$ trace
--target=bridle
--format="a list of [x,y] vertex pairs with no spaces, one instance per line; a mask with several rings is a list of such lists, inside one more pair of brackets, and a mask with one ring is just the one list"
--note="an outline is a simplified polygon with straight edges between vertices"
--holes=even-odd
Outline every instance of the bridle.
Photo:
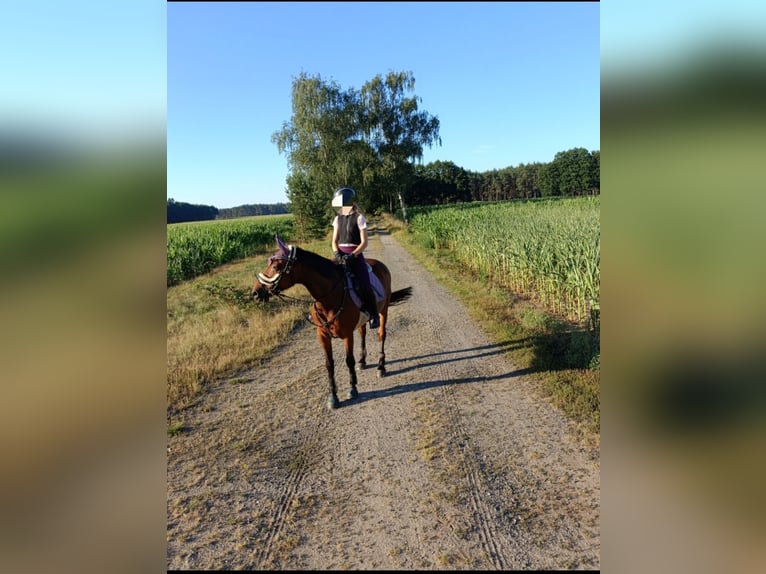
[[[267,277],[261,271],[257,275],[258,280],[267,288],[269,293],[280,298],[294,299],[282,294],[278,285],[283,275],[289,275],[293,265],[297,260],[297,251],[295,246],[290,246],[290,250],[287,257],[274,255],[268,258],[268,262],[270,266],[274,261],[287,261],[286,265],[277,273],[272,277]],[[323,321],[321,325],[315,324],[309,315],[310,322],[314,325],[328,330],[331,325],[336,321],[344,310],[348,294],[348,288],[344,271],[343,277],[339,280],[343,282],[343,297],[340,305],[336,313],[330,321]],[[317,316],[320,316],[316,299],[312,302]]]
[[275,261],[287,261],[286,265],[276,274],[272,277],[268,277],[261,273],[257,274],[258,280],[264,285],[268,287],[268,291],[274,295],[280,295],[280,291],[278,284],[283,275],[289,275],[293,264],[297,258],[297,254],[295,246],[291,246],[290,251],[287,258],[284,257],[274,256],[269,257],[268,262],[270,266]]

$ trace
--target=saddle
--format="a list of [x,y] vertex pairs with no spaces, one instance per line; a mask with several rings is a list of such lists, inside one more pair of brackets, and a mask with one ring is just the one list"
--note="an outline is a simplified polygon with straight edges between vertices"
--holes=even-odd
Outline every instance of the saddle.
[[[352,270],[345,266],[344,265],[347,285],[352,299],[356,306],[361,308],[363,303],[359,295],[360,289],[355,275]],[[366,264],[371,286],[376,297],[376,300],[379,304],[385,297],[385,293],[383,287],[378,278],[373,272],[369,263],[364,263]]]

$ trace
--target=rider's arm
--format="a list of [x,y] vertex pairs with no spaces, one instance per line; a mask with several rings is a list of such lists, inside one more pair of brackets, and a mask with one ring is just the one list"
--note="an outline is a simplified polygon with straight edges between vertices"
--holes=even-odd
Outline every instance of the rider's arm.
[[337,221],[337,216],[333,221],[333,231],[331,245],[333,253],[335,253],[339,251],[338,241],[339,237],[339,227]]
[[353,250],[353,255],[356,256],[362,253],[367,246],[368,242],[367,233],[367,229],[360,229],[360,235],[361,241],[359,245]]

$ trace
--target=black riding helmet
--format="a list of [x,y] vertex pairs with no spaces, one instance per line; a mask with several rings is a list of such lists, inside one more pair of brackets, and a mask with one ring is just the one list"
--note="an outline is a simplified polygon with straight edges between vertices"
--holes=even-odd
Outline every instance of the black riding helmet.
[[332,207],[338,207],[351,206],[353,203],[355,195],[355,191],[349,187],[339,187],[334,193],[332,201]]

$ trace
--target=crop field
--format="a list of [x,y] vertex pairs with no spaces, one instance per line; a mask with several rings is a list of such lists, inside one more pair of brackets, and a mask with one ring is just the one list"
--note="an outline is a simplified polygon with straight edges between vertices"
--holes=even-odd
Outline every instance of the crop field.
[[287,241],[293,237],[293,215],[267,215],[231,220],[219,220],[171,224],[167,225],[167,286],[171,286],[206,273],[218,266],[235,260],[247,257],[268,246],[273,246],[275,233]]
[[537,300],[552,311],[580,323],[595,321],[599,311],[600,271],[600,195],[566,199],[480,203],[411,209],[410,229],[425,247],[450,250],[458,261],[474,272]]

